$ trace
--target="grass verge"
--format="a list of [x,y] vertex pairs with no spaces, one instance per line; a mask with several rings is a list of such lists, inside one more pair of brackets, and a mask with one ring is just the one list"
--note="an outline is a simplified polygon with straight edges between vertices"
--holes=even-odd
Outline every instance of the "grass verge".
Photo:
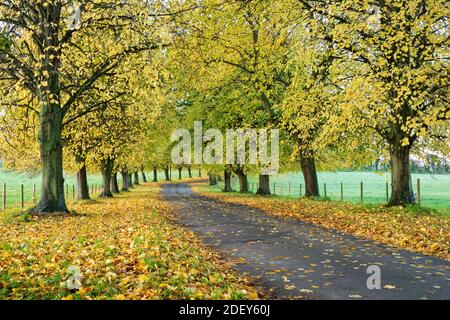
[[[194,234],[174,225],[171,221],[171,210],[157,196],[158,188],[147,185],[110,199],[71,204],[71,209],[78,214],[62,217],[30,217],[18,216],[12,211],[7,212],[0,221],[0,299],[221,299],[258,299],[258,291],[249,283],[249,279],[239,276],[213,251],[205,247]],[[80,288],[72,290],[67,289],[67,280],[73,277],[74,266],[81,271]]]

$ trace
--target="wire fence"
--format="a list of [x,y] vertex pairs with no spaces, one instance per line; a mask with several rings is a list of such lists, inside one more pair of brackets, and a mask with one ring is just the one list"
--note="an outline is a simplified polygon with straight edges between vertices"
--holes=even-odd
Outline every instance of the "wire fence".
[[[388,181],[383,185],[378,184],[374,185],[362,181],[356,184],[354,183],[323,183],[319,185],[319,190],[322,197],[337,201],[346,201],[364,203],[388,203],[392,192],[392,186]],[[268,186],[272,195],[298,198],[304,196],[305,192],[305,186],[303,183],[291,182],[273,182]],[[421,179],[416,179],[413,188],[413,193],[415,201],[420,208],[423,203]],[[259,183],[250,181],[248,187],[250,193],[256,194],[259,187]],[[233,176],[231,183],[233,191],[239,190],[239,182],[237,178]],[[224,188],[224,182],[220,181],[219,185]],[[372,195],[373,191],[376,191],[376,195]]]
[[[2,202],[2,211],[13,208],[26,208],[36,204],[40,197],[41,190],[40,185],[41,184],[31,183],[16,184],[3,182],[0,186],[0,198]],[[69,202],[71,201],[75,201],[77,196],[77,189],[75,183],[68,183],[64,185],[64,190],[65,200]],[[103,188],[103,185],[98,183],[88,183],[89,197],[94,198],[99,196]],[[123,182],[121,178],[117,178],[119,190],[123,187]],[[163,175],[158,173],[159,180],[163,181]],[[149,174],[146,173],[147,180],[152,181]],[[141,174],[139,176],[139,181],[143,183],[143,178]],[[99,180],[99,177],[94,177],[94,180]],[[182,178],[187,178],[184,174]],[[134,181],[134,175],[133,177],[133,183]]]
[[[324,175],[319,178],[319,188],[321,196],[334,201],[341,201],[357,203],[381,204],[389,202],[391,196],[392,188],[391,184],[385,175],[381,176],[370,171],[370,177],[366,175],[361,176],[361,181],[356,177],[345,175],[341,183],[336,178],[331,182],[326,180],[331,177]],[[412,186],[414,199],[418,206],[424,206],[446,211],[450,210],[450,181],[448,178],[436,180],[433,175],[417,175],[413,174],[413,181]],[[272,195],[296,198],[302,197],[305,193],[305,186],[302,178],[298,176],[294,178],[290,179],[283,176],[277,177],[270,184],[270,191]],[[255,194],[259,186],[256,177],[249,176],[248,186],[249,192]],[[233,190],[239,190],[239,182],[236,176],[232,174],[232,186]],[[177,170],[172,170],[172,180],[175,181],[179,179]],[[187,171],[183,170],[181,179],[188,178]],[[164,180],[164,173],[158,173],[158,178],[160,181]],[[198,177],[198,170],[192,170],[192,177]],[[219,180],[219,187],[224,188],[224,182]],[[361,172],[351,172],[351,174],[359,175]]]
[[[2,183],[0,190],[0,195],[2,206],[2,212],[10,208],[26,208],[35,204],[36,204],[39,199],[40,195],[40,187],[35,184],[31,184],[11,185],[6,183]],[[76,186],[73,184],[66,184],[64,187],[64,192],[66,201],[74,201],[76,198]],[[94,197],[100,193],[102,189],[102,185],[96,184],[88,185],[91,197]]]
[[[389,202],[392,190],[391,184],[387,181],[384,183],[379,181],[369,182],[345,181],[347,182],[321,182],[319,186],[321,196],[336,201],[343,201],[365,203],[385,203]],[[15,184],[11,183],[4,183],[0,185],[0,198],[2,202],[2,210],[9,208],[25,208],[36,204],[40,196],[40,185],[32,183]],[[450,209],[450,192],[446,198],[445,189],[440,186],[432,188],[428,185],[424,185],[420,178],[414,180],[413,186],[413,190],[416,203],[420,206],[434,207],[435,203],[439,202],[438,208]],[[305,192],[305,184],[298,181],[275,181],[270,183],[270,191],[272,195],[296,198],[302,197]],[[68,183],[64,186],[66,202],[76,201],[76,186],[73,180]],[[91,197],[96,198],[100,193],[103,187],[96,177],[89,185],[89,192]],[[249,182],[249,192],[255,194],[259,186],[258,181],[250,177]],[[233,190],[239,190],[239,182],[236,176],[232,176],[232,186]],[[172,181],[179,180],[178,170],[172,170],[171,175]],[[158,171],[157,177],[158,181],[165,181],[165,175],[163,171]],[[153,172],[146,173],[147,181],[153,181]],[[189,178],[187,170],[183,170],[181,179]],[[200,176],[198,170],[192,170],[192,176],[196,177]],[[119,190],[122,186],[122,179],[118,178]],[[223,187],[223,181],[219,181],[219,186]],[[142,176],[140,173],[139,178],[142,183]]]

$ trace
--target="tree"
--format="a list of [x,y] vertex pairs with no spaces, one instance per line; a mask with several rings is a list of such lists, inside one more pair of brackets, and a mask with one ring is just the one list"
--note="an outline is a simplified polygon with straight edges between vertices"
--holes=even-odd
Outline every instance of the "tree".
[[332,51],[328,48],[327,44],[322,42],[308,32],[308,22],[305,18],[305,30],[298,30],[291,48],[292,52],[287,68],[290,75],[290,84],[281,105],[282,113],[282,124],[293,138],[293,143],[298,145],[295,153],[299,157],[304,179],[306,197],[320,197],[317,175],[316,160],[323,148],[329,147],[328,143],[321,146],[319,139],[323,128],[327,123],[329,114],[333,112],[333,107],[330,102],[330,98],[337,89],[333,83],[334,78],[330,74],[330,68],[335,58]]
[[[212,1],[195,12],[195,15],[189,15],[184,23],[187,31],[175,38],[175,44],[179,50],[180,59],[187,68],[196,69],[194,74],[198,75],[198,80],[193,82],[197,90],[201,91],[208,87],[218,89],[231,79],[239,83],[243,93],[257,99],[258,103],[252,105],[255,109],[249,110],[242,102],[241,107],[246,107],[247,112],[257,118],[252,124],[260,128],[267,128],[278,123],[279,110],[276,105],[282,100],[282,92],[286,89],[287,81],[283,73],[289,39],[289,32],[295,23],[289,11],[281,1],[269,2],[262,1],[254,2],[233,1],[224,3],[219,1]],[[270,194],[269,177],[261,174],[258,193],[262,195]],[[191,73],[184,72],[188,77],[192,78]],[[252,123],[246,123],[244,127],[248,127]]]
[[[382,141],[376,141],[388,151],[391,163],[392,194],[389,204],[394,205],[415,203],[411,180],[410,155],[415,144],[434,136],[444,127],[448,127],[450,116],[449,98],[448,55],[449,44],[448,25],[449,8],[446,2],[441,0],[409,1],[392,0],[388,1],[345,1],[301,1],[304,7],[314,11],[317,19],[329,19],[334,27],[325,34],[324,41],[330,42],[335,49],[337,55],[350,62],[347,74],[341,84],[345,89],[344,95],[337,99],[341,112],[330,121],[336,128],[363,132],[369,130],[378,135]],[[442,138],[448,141],[448,128],[447,137]]]
[[[87,0],[81,7],[85,22],[73,26],[64,24],[70,14],[68,9],[73,7],[70,2],[43,0],[20,1],[7,1],[0,6],[0,33],[1,37],[0,58],[0,79],[15,90],[9,94],[11,107],[25,107],[39,114],[40,131],[39,136],[42,182],[41,199],[33,211],[37,213],[67,212],[64,196],[62,136],[64,118],[73,105],[87,92],[93,90],[98,80],[111,75],[122,59],[130,54],[144,50],[159,48],[149,31],[142,37],[142,30],[152,31],[147,15],[148,11],[144,2],[136,0],[113,5],[108,1],[93,3]],[[97,42],[99,51],[95,53],[91,64],[85,70],[82,66],[78,69],[70,64],[78,62],[76,58],[81,52],[86,55],[82,48],[88,42]],[[14,94],[22,89],[28,92],[27,98],[19,102]],[[89,71],[87,77],[79,77],[79,69]],[[117,41],[121,36],[127,38],[126,42]]]
[[226,165],[224,171],[224,187],[223,191],[226,192],[232,192],[231,177],[232,172],[229,166],[230,165]]

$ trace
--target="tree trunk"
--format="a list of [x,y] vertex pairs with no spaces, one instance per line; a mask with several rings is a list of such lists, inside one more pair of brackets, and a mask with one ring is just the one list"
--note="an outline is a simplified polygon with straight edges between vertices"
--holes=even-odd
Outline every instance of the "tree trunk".
[[[46,72],[45,80],[45,84],[38,85],[38,96],[41,106],[39,117],[40,128],[39,133],[40,158],[41,162],[41,190],[40,199],[36,206],[29,211],[32,213],[39,214],[68,212],[64,196],[63,156],[62,137],[63,119],[64,115],[60,99],[61,95],[60,80],[60,70],[61,66],[60,53],[58,48],[60,40],[59,24],[61,17],[59,7],[61,3],[46,2],[45,14],[38,14],[44,20],[36,25],[42,32],[42,37],[40,37],[42,53],[37,59],[41,64],[40,73]],[[41,81],[38,76],[36,81]]]
[[268,175],[261,175],[260,173],[259,178],[259,184],[258,189],[256,194],[261,195],[269,195],[271,194],[270,189],[270,176]]
[[224,172],[224,187],[223,191],[226,192],[232,192],[231,179],[231,171],[229,169],[225,169]]
[[111,192],[113,193],[117,193],[121,192],[119,190],[117,178],[117,172],[116,172],[112,175],[111,180]]
[[239,181],[239,185],[240,187],[239,192],[243,192],[241,193],[247,192],[249,191],[248,180],[248,178],[246,174],[242,172],[238,172],[235,174],[237,174]]
[[316,168],[315,161],[314,157],[304,157],[300,156],[300,160],[301,168],[303,173],[305,185],[305,197],[319,197],[320,195]]
[[62,112],[60,104],[50,104],[44,102],[41,109],[40,118],[40,150],[42,177],[41,184],[41,195],[38,204],[30,211],[37,214],[46,213],[68,212],[64,196],[63,158],[61,132],[62,134]]
[[200,169],[198,172],[198,177],[202,177],[202,173]]
[[236,166],[231,166],[230,168],[237,176],[239,180],[239,192],[247,192],[249,191],[248,180],[247,176],[244,171],[242,167],[243,166],[238,165]]
[[393,147],[390,152],[392,168],[391,166],[391,176],[392,190],[391,197],[389,202],[389,206],[394,206],[406,204],[413,204],[415,201],[413,192],[409,159],[410,157],[410,146],[405,147],[401,146],[399,147]]
[[217,176],[213,175],[215,174],[208,173],[209,179],[209,185],[214,186],[212,185],[217,185]]
[[164,169],[165,176],[165,180],[167,181],[170,181],[169,168],[167,165]]
[[121,191],[124,192],[129,192],[129,188],[130,184],[129,179],[129,175],[127,171],[126,170],[122,170],[121,172],[122,178],[122,187]]
[[133,173],[128,173],[128,183],[129,181],[128,187],[129,189],[133,189],[134,188],[133,179]]
[[80,200],[90,200],[88,183],[87,180],[87,176],[86,165],[83,165],[77,172],[76,178],[76,182],[77,188],[76,187],[77,193],[77,199]]
[[134,171],[134,185],[140,185],[139,180],[139,174],[137,170],[135,173]]
[[158,175],[157,168],[155,165],[153,168],[153,182],[158,182]]
[[189,178],[192,178],[192,172],[190,167],[188,167],[188,172]]
[[102,181],[102,190],[100,194],[100,197],[105,198],[109,198],[113,197],[111,190],[111,180],[112,172],[114,164],[114,159],[112,159],[108,158],[108,159],[102,161],[101,167]]
[[181,180],[182,178],[182,169],[180,166],[178,169],[178,179]]
[[145,168],[142,168],[141,171],[142,176],[142,180],[145,184],[147,181],[147,179],[145,173]]

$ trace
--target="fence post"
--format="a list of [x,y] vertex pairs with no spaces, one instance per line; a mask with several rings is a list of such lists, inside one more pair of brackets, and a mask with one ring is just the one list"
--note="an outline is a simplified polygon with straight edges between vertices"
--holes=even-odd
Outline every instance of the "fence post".
[[362,181],[360,187],[361,191],[360,189],[361,193],[361,203],[363,203],[363,183]]
[[326,183],[324,183],[324,197],[327,197],[327,192]]
[[33,184],[32,199],[33,205],[36,201],[36,186],[37,185]]
[[343,194],[343,183],[341,182],[340,186],[341,184],[341,201],[343,201],[343,197],[344,199]]
[[273,183],[273,192],[275,196],[276,194],[276,183]]
[[420,183],[420,179],[417,179],[417,190],[418,204],[419,209],[421,206],[421,196]]
[[301,198],[302,196],[302,184],[300,184],[299,189],[299,194]]
[[21,184],[21,208],[24,208],[24,186],[25,185]]
[[389,203],[389,188],[388,181],[386,181],[386,203]]
[[75,199],[75,187],[76,186],[72,185],[72,199]]
[[2,208],[4,212],[6,209],[6,183],[3,183],[3,195]]

